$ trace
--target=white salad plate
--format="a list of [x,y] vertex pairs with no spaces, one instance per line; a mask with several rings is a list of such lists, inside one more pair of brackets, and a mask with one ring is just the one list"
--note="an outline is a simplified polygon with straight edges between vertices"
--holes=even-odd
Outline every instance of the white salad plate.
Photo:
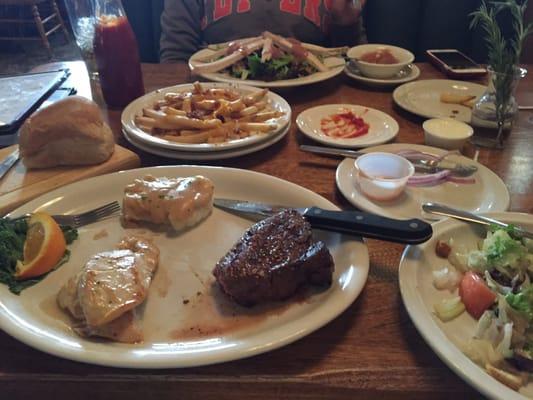
[[[6,286],[0,286],[0,328],[13,337],[39,350],[64,358],[87,363],[125,368],[166,368],[198,366],[245,358],[281,347],[315,331],[342,313],[359,295],[367,279],[369,264],[367,249],[361,238],[317,231],[313,232],[315,239],[324,240],[333,255],[335,266],[332,286],[327,289],[310,289],[284,302],[249,308],[240,308],[219,291],[212,274],[214,266],[254,222],[214,208],[211,215],[194,228],[178,234],[151,231],[147,228],[123,228],[118,216],[79,229],[79,238],[70,246],[71,254],[69,261],[35,285],[25,290],[18,296],[11,293]],[[104,340],[82,338],[72,331],[69,320],[56,304],[56,295],[64,283],[79,271],[92,255],[113,248],[125,234],[136,234],[152,238],[160,250],[160,262],[146,301],[141,308],[144,342],[137,344],[122,344]],[[317,194],[300,186],[271,176],[251,171],[218,167],[174,166],[131,170],[100,176],[68,185],[48,193],[15,210],[11,215],[15,216],[39,210],[51,213],[76,213],[115,200],[121,200],[125,186],[137,178],[149,174],[158,177],[186,177],[200,174],[211,179],[215,186],[215,196],[298,206],[317,206],[333,210],[338,209],[335,205]]]
[[345,74],[349,77],[355,80],[363,83],[369,86],[378,87],[386,87],[395,86],[416,80],[420,76],[421,70],[414,64],[409,64],[397,74],[391,78],[385,79],[371,78],[364,75],[360,72],[355,63],[349,61],[344,70]]
[[[326,66],[330,68],[328,71],[320,72],[316,72],[307,76],[300,77],[292,79],[288,79],[275,81],[245,80],[233,77],[226,73],[220,72],[198,74],[204,78],[212,81],[219,82],[245,84],[250,86],[272,88],[294,87],[306,85],[315,83],[330,79],[342,73],[346,63],[343,57],[326,57],[323,62]],[[214,50],[208,49],[202,49],[191,56],[188,64],[198,58],[202,58],[210,54],[214,53]]]
[[[278,124],[278,128],[274,132],[256,134],[243,139],[231,140],[227,142],[212,144],[208,143],[196,144],[179,143],[170,141],[150,134],[137,127],[135,123],[135,117],[142,115],[143,108],[151,107],[159,100],[164,99],[165,94],[171,92],[176,93],[190,91],[194,88],[192,84],[184,84],[160,89],[149,93],[135,100],[126,107],[123,112],[121,117],[122,127],[129,135],[137,141],[153,147],[177,151],[210,152],[222,151],[244,147],[267,140],[283,130],[288,125],[291,120],[291,108],[287,101],[277,94],[270,92],[267,95],[267,102],[272,109],[282,112],[284,115],[278,118],[266,121],[267,122],[274,122]],[[240,84],[230,84],[206,82],[200,83],[205,89],[214,88],[227,88],[238,91],[243,94],[247,94],[259,91],[260,89]]]
[[[431,186],[407,186],[406,190],[397,200],[379,202],[368,198],[360,191],[354,180],[356,173],[353,159],[344,159],[339,165],[336,172],[336,182],[339,189],[346,199],[355,206],[363,210],[387,217],[399,219],[422,218],[430,220],[442,219],[439,217],[424,213],[421,207],[423,203],[430,202],[442,203],[448,206],[476,213],[503,211],[508,209],[510,202],[508,189],[500,178],[488,168],[466,157],[459,155],[450,155],[447,160],[476,165],[478,169],[473,176],[475,183],[470,184],[447,182]],[[447,150],[421,145],[394,143],[363,149],[364,152],[396,152],[407,149],[419,151],[438,156],[445,154]]]
[[[396,120],[387,114],[381,111],[367,107],[349,104],[332,104],[313,107],[306,110],[298,115],[296,122],[300,131],[310,138],[321,143],[338,147],[352,148],[372,146],[384,143],[395,138],[399,130],[399,126]],[[344,139],[327,136],[321,129],[321,120],[329,116],[342,112],[346,110],[352,111],[356,115],[363,118],[365,122],[369,124],[369,133],[353,138]]]
[[439,79],[434,80],[421,80],[414,82],[407,83],[396,88],[393,93],[393,98],[396,104],[402,108],[410,112],[426,118],[454,118],[466,123],[470,123],[471,119],[471,108],[460,104],[448,104],[440,101],[440,97],[442,93],[452,93],[460,95],[470,95],[478,97],[485,93],[486,87],[479,84],[463,81]]
[[[457,295],[445,290],[438,290],[434,287],[432,272],[450,264],[445,260],[435,255],[435,246],[437,241],[453,238],[455,243],[460,243],[468,249],[476,250],[478,242],[486,236],[484,228],[447,218],[433,225],[433,238],[421,245],[407,247],[402,256],[399,269],[399,282],[402,299],[410,317],[417,329],[424,339],[440,358],[459,376],[484,395],[492,399],[507,400],[522,400],[533,397],[533,384],[529,384],[518,393],[493,378],[463,353],[469,339],[473,337],[478,322],[466,312],[449,322],[442,322],[434,313],[434,305],[442,300]],[[528,214],[512,213],[491,213],[486,215],[502,221],[533,229],[533,216]]]
[[138,140],[126,131],[123,130],[124,137],[134,146],[142,150],[152,154],[168,158],[184,160],[201,161],[219,160],[232,158],[256,152],[272,145],[280,141],[286,136],[290,129],[291,124],[289,123],[282,131],[273,135],[269,135],[267,139],[262,141],[249,144],[248,146],[213,152],[209,152],[177,151],[149,145]]

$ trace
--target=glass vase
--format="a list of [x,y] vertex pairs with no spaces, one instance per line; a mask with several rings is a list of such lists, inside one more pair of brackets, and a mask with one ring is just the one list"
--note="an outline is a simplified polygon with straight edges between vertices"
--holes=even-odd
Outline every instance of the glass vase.
[[487,89],[483,95],[479,98],[473,108],[471,123],[474,127],[475,135],[471,138],[471,142],[480,146],[496,148],[503,148],[503,143],[505,134],[511,131],[514,121],[518,114],[518,107],[515,97],[516,89],[521,78],[525,76],[527,72],[526,70],[517,66],[512,67],[508,73],[495,72],[489,65],[488,69],[488,80]]
[[98,74],[93,47],[96,20],[95,11],[95,0],[66,0],[65,4],[76,43],[80,51],[82,57],[86,65],[91,81],[98,81]]

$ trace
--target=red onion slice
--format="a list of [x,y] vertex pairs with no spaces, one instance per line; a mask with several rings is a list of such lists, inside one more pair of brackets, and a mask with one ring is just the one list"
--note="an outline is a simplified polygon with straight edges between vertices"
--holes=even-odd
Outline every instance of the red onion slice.
[[436,185],[441,183],[447,179],[451,173],[449,170],[444,170],[433,174],[414,175],[408,179],[408,185],[413,186],[431,186]]
[[[433,186],[448,181],[460,184],[472,184],[476,182],[474,178],[465,178],[453,176],[449,170],[444,170],[431,174],[415,175],[409,178],[408,185],[413,186]],[[411,161],[424,160],[429,160],[440,161],[452,154],[460,154],[457,150],[449,151],[440,156],[436,156],[431,154],[409,149],[403,149],[395,153]]]

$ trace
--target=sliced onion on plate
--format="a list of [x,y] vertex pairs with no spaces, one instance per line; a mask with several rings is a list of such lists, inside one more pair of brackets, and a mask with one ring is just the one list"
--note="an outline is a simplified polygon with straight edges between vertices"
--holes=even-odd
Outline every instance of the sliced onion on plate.
[[[447,181],[460,184],[472,184],[476,182],[474,178],[465,178],[452,175],[450,170],[444,170],[430,174],[416,174],[409,178],[408,185],[413,186],[431,186],[440,184]],[[440,156],[436,156],[431,154],[415,150],[405,149],[395,153],[411,161],[423,160],[440,161],[452,154],[458,154],[458,151],[449,151]]]

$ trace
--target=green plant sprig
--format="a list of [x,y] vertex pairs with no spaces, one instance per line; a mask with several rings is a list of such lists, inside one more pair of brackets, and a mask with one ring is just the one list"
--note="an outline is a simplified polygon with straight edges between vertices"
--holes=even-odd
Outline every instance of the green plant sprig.
[[[489,7],[485,1],[481,5],[479,9],[471,14],[472,20],[470,25],[471,29],[480,25],[486,34],[485,40],[488,46],[488,63],[492,69],[496,74],[493,81],[496,94],[496,114],[499,126],[502,127],[505,121],[505,116],[510,100],[514,76],[516,72],[516,67],[519,63],[524,41],[533,31],[533,23],[524,26],[524,15],[528,1],[526,0],[519,4],[516,0],[492,1]],[[504,10],[508,10],[512,18],[513,36],[510,40],[506,40],[502,33],[496,19],[497,15]]]
[[[514,66],[519,63],[524,41],[533,31],[533,23],[524,26],[524,16],[527,6],[527,0],[520,4],[515,0],[493,1],[490,6],[484,1],[478,10],[471,13],[472,20],[470,25],[471,29],[474,28],[480,24],[487,35],[485,39],[488,45],[488,49],[489,63],[496,72],[505,72],[510,66]],[[513,36],[508,42],[504,37],[498,24],[496,18],[498,14],[504,10],[508,10],[512,18]]]

